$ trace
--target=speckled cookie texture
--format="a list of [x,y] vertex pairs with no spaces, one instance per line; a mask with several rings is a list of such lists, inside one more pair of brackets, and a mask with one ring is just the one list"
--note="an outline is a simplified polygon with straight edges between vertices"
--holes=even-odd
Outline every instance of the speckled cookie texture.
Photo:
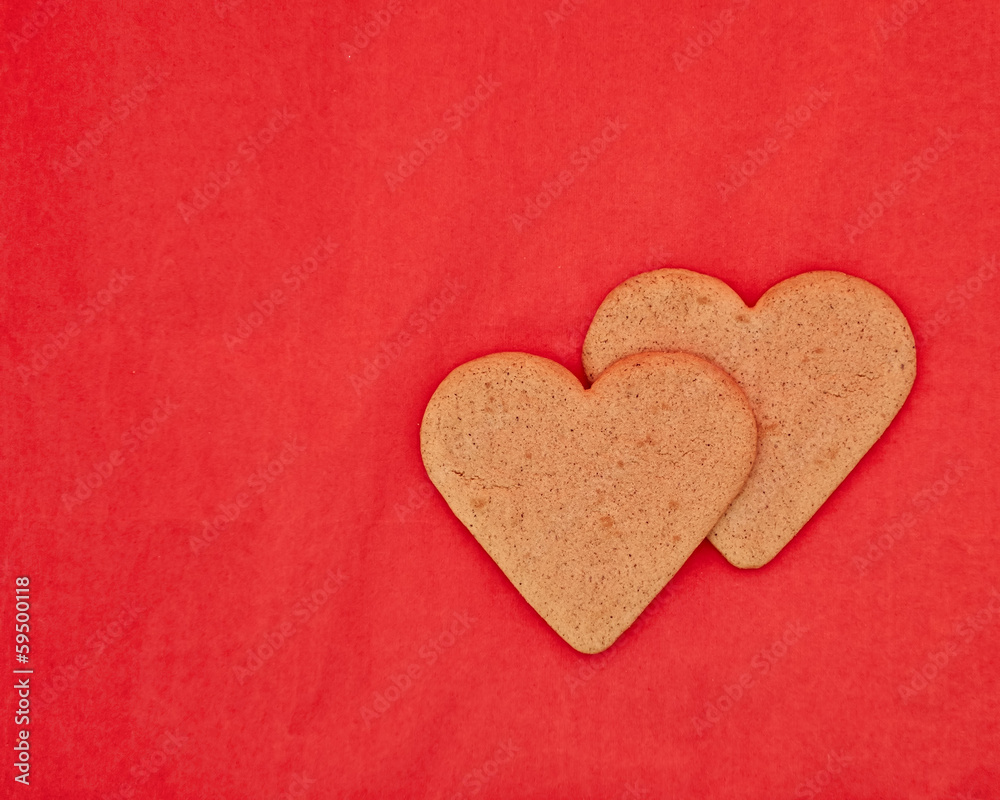
[[567,369],[551,361],[522,353],[498,353],[466,363],[447,376],[430,399],[421,426],[421,451],[428,474],[451,508],[532,607],[572,648],[592,654],[608,648],[664,587],[710,530],[742,487],[750,471],[756,448],[756,427],[747,398],[731,378],[707,361],[690,355],[651,353],[629,357],[609,366],[587,391]]
[[774,285],[752,309],[723,281],[687,270],[665,269],[638,275],[615,288],[600,306],[585,338],[582,362],[591,380],[623,356],[648,351],[681,351],[705,357],[734,377],[751,401],[758,423],[758,455],[747,485],[708,537],[732,564],[746,569],[765,565],[793,538],[878,439],[904,403],[917,371],[914,339],[903,313],[883,291],[861,279],[833,271],[807,272]]

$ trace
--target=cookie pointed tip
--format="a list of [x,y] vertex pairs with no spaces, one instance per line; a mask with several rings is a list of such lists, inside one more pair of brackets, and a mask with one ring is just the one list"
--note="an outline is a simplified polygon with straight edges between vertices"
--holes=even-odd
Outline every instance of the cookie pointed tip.
[[767,556],[751,554],[738,550],[728,548],[716,541],[713,541],[719,551],[730,565],[742,570],[759,569],[772,561],[777,554]]

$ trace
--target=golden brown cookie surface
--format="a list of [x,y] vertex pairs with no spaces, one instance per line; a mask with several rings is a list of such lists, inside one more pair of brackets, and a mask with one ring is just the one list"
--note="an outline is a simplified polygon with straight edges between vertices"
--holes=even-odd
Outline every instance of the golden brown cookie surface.
[[745,391],[758,418],[758,456],[747,485],[708,537],[729,561],[738,567],[759,567],[771,560],[796,534],[883,433],[906,399],[916,375],[915,343],[905,316],[887,295],[869,282],[837,272],[809,272],[776,284],[751,309],[721,280],[685,270],[665,269],[638,275],[615,288],[600,306],[584,342],[583,368],[592,380],[617,359],[636,352],[673,350],[701,355],[731,374]]
[[748,401],[730,377],[704,360],[683,354],[644,354],[617,362],[587,391],[567,369],[546,359],[519,353],[499,353],[464,364],[447,376],[429,401],[421,428],[421,451],[428,474],[455,513],[529,603],[575,649],[593,654],[609,647],[653,599],[712,528],[747,479],[756,448],[756,429]]

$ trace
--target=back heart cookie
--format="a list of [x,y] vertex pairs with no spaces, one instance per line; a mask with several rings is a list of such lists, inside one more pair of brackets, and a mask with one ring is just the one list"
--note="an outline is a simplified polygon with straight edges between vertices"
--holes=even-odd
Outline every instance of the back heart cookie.
[[725,373],[703,360],[686,354],[643,354],[614,363],[587,391],[569,371],[552,361],[520,353],[499,353],[464,364],[447,376],[430,399],[421,426],[421,451],[428,475],[458,517],[524,597],[558,634],[580,652],[596,653],[610,646],[662,589],[707,534],[742,487],[750,471],[756,447],[755,423],[746,396]]
[[686,270],[666,269],[638,275],[615,288],[600,306],[584,341],[583,364],[591,380],[621,357],[646,351],[677,350],[706,357],[732,375],[748,395],[758,421],[758,456],[746,486],[708,538],[733,565],[747,568],[765,565],[793,538],[881,435],[904,403],[916,376],[915,342],[904,315],[890,298],[871,283],[837,272],[809,272],[774,285],[751,309],[721,280]]

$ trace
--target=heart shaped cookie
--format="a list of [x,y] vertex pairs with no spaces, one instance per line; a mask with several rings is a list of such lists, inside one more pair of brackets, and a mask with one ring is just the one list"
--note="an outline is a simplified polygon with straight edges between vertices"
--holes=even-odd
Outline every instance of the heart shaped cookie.
[[758,418],[758,455],[745,488],[713,530],[710,540],[733,565],[746,568],[765,565],[792,539],[882,434],[905,401],[916,375],[915,341],[903,313],[885,293],[866,281],[837,272],[820,271],[802,274],[774,285],[752,309],[723,281],[687,270],[665,269],[639,275],[614,288],[599,308],[584,340],[583,361],[586,374],[593,380],[619,358],[644,351],[676,350],[705,357],[732,375],[746,393]]
[[499,353],[466,363],[449,374],[430,398],[421,427],[421,452],[429,477],[458,517],[530,604],[560,636],[579,652],[596,653],[610,646],[656,596],[720,518],[748,477],[756,448],[756,426],[746,397],[729,376],[702,359],[686,354],[649,353],[625,359],[609,367],[588,391],[564,367],[543,358],[519,353]]

